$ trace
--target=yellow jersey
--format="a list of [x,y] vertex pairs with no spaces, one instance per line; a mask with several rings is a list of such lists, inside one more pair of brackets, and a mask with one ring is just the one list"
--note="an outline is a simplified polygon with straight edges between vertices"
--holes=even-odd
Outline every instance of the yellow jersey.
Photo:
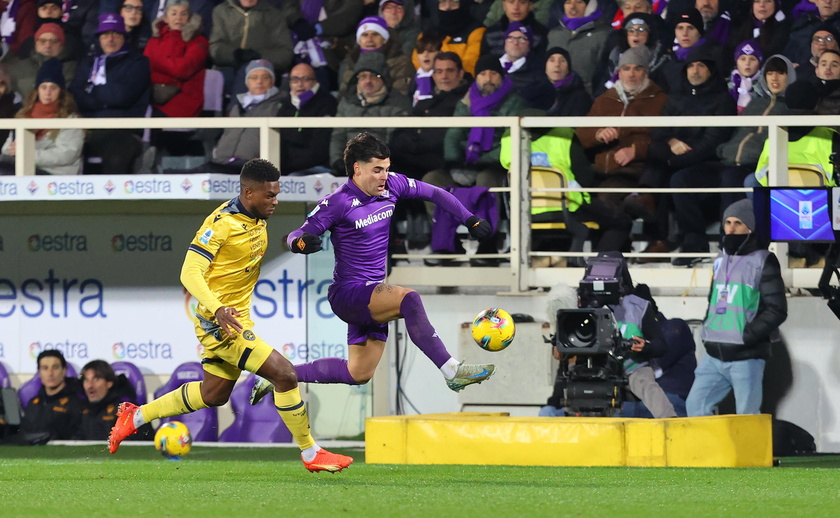
[[214,321],[216,311],[223,306],[234,307],[240,314],[238,320],[247,328],[253,327],[250,314],[252,292],[259,277],[261,263],[268,245],[267,222],[252,215],[241,205],[240,200],[236,198],[221,205],[207,217],[189,246],[181,272],[181,282],[198,301],[197,315],[207,320]]

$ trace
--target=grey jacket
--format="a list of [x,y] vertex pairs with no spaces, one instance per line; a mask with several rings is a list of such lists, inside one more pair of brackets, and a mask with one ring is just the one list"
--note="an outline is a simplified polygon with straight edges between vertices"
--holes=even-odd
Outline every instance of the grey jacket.
[[261,58],[266,59],[274,65],[275,73],[279,76],[289,70],[293,57],[291,39],[283,13],[266,0],[261,0],[253,7],[246,11],[234,0],[227,0],[213,9],[213,23],[210,38],[210,54],[216,67],[237,67],[245,64],[236,62],[234,55],[235,49],[250,49],[259,53]]
[[[260,156],[260,147],[259,128],[228,128],[223,133],[218,142],[214,162],[224,164],[234,157],[244,160],[249,160]],[[266,99],[247,110],[242,108],[241,101],[245,94],[238,94],[236,103],[229,113],[229,117],[273,117],[277,115],[281,102],[282,95],[280,91],[274,88]]]

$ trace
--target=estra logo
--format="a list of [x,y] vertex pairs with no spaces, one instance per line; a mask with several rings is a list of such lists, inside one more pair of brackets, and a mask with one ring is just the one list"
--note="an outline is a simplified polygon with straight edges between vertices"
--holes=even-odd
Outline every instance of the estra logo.
[[84,252],[88,251],[87,235],[70,234],[66,232],[63,234],[52,235],[32,234],[27,239],[27,244],[29,252]]
[[169,235],[160,235],[150,232],[147,234],[138,235],[126,234],[118,234],[113,236],[111,240],[111,247],[113,252],[155,252],[159,251],[172,252],[172,237]]
[[152,340],[144,342],[117,342],[112,345],[112,351],[113,357],[117,360],[150,359],[173,359],[172,346],[168,343],[157,343]]
[[62,353],[66,360],[77,359],[87,359],[89,356],[88,345],[83,342],[73,342],[69,339],[62,342],[42,342],[38,341],[34,342],[29,345],[29,354],[32,359],[36,360],[39,354],[46,350],[57,350]]

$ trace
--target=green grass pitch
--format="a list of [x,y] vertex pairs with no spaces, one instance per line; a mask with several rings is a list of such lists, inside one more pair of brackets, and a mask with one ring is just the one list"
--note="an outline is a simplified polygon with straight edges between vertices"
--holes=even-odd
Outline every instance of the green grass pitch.
[[239,517],[279,516],[444,517],[491,518],[499,516],[688,517],[711,517],[840,516],[840,461],[833,457],[785,458],[777,469],[600,468],[480,466],[367,465],[362,450],[335,450],[355,457],[355,464],[340,474],[309,474],[303,467],[294,448],[197,447],[179,462],[165,461],[151,445],[124,445],[116,455],[109,455],[103,446],[0,447],[0,515],[7,517],[107,517],[164,516]]

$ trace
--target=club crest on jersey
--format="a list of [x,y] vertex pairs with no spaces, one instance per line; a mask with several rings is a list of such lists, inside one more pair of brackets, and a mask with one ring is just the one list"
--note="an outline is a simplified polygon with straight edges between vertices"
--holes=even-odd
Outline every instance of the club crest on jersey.
[[386,188],[380,196],[380,198],[386,198],[390,196],[388,188],[387,190]]
[[213,233],[212,229],[206,229],[203,233],[199,238],[199,242],[206,245],[208,244],[214,233]]
[[245,340],[252,341],[255,339],[255,334],[250,330],[245,330],[242,335]]

